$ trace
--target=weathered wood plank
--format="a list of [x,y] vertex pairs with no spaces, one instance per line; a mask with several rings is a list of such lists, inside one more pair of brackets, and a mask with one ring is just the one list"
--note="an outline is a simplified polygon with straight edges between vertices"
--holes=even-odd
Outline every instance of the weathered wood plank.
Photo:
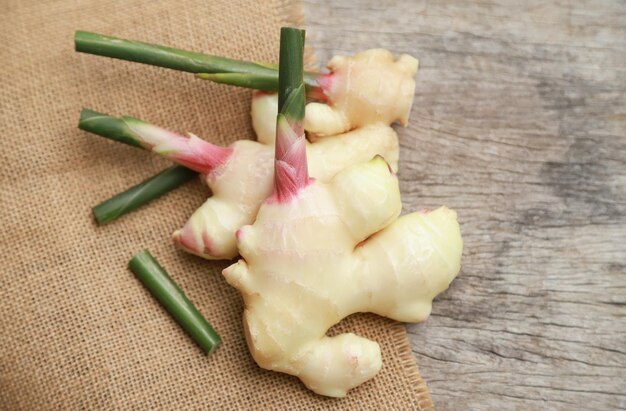
[[412,346],[439,410],[576,409],[626,409],[626,3],[618,0],[595,1],[518,2],[510,0],[468,2],[459,0],[402,2],[305,0],[309,44],[314,45],[320,62],[334,55],[380,46],[420,58],[417,94],[409,128],[399,130],[402,145],[400,174],[405,210],[448,204],[459,212],[465,243],[463,270],[449,291],[436,300],[430,321],[409,327]]

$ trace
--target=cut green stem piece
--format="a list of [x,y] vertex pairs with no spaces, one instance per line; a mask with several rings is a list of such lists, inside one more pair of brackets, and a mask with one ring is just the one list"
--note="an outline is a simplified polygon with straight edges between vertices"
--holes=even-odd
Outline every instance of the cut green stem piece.
[[113,197],[94,207],[92,211],[96,220],[99,225],[104,225],[126,214],[151,201],[189,181],[199,174],[194,171],[177,165],[166,169],[158,174],[123,192]]
[[[84,31],[75,31],[75,50],[81,52],[146,64],[193,73],[205,73],[197,77],[226,84],[269,91],[278,91],[278,71],[275,64],[250,62],[231,59],[136,41],[117,38]],[[318,73],[307,72],[304,77],[309,97],[315,99],[324,99],[324,93],[319,81],[326,75]],[[209,74],[239,74],[236,76],[213,77]]]
[[221,342],[221,338],[213,328],[155,259],[146,249],[133,256],[129,263],[129,268],[151,293],[166,309],[175,319],[178,323],[206,353],[212,353]]
[[82,31],[75,31],[75,50],[77,51],[162,67],[194,73],[239,73],[258,74],[271,73],[272,69],[264,65],[251,62],[239,61],[222,57],[202,54],[138,41],[129,40]]
[[301,126],[304,118],[305,110],[305,100],[303,78],[303,49],[304,45],[305,31],[294,28],[286,27],[281,28],[280,47],[279,79],[278,100],[279,113],[287,117],[290,122],[297,123]]

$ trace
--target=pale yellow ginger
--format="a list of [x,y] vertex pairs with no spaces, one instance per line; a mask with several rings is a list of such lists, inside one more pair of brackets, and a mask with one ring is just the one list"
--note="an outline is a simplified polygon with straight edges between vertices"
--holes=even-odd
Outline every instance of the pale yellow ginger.
[[[231,145],[232,153],[222,164],[210,170],[206,175],[206,181],[212,192],[212,196],[196,210],[182,229],[176,231],[173,236],[175,242],[188,251],[209,259],[232,259],[238,255],[235,237],[235,231],[244,225],[253,223],[260,204],[271,194],[273,187],[273,167],[274,147],[276,128],[277,98],[276,94],[257,93],[252,100],[252,122],[258,141],[238,141]],[[355,130],[311,143],[306,143],[310,174],[321,181],[327,181],[344,168],[370,159],[377,154],[384,156],[390,163],[393,169],[397,170],[398,150],[397,134],[389,126],[382,124],[373,124]],[[135,127],[134,131],[147,137],[147,133]]]
[[388,125],[397,121],[403,125],[407,124],[413,100],[415,87],[415,77],[418,67],[418,61],[411,56],[403,54],[395,61],[391,52],[383,49],[372,49],[357,54],[351,57],[334,56],[327,65],[331,72],[323,81],[325,95],[331,104],[314,102],[307,105],[304,126],[310,134],[320,136],[333,135],[371,124],[379,123]]
[[236,235],[241,260],[222,271],[226,281],[241,292],[244,302],[244,332],[252,356],[261,367],[297,376],[308,388],[321,395],[343,397],[351,389],[374,377],[383,365],[378,343],[351,333],[328,337],[329,328],[355,312],[371,312],[400,321],[413,322],[424,321],[430,313],[433,298],[448,287],[460,270],[462,240],[455,212],[445,207],[432,211],[417,212],[398,218],[402,207],[397,177],[382,156],[347,167],[325,183],[308,176],[304,131],[304,92],[298,43],[304,37],[291,29],[282,29],[281,34],[280,85],[279,112],[276,129],[274,192],[260,207],[255,223],[240,228]]
[[[320,83],[325,102],[311,102],[306,105],[304,125],[310,139],[314,140],[318,137],[334,135],[373,124],[391,125],[394,121],[406,126],[409,118],[415,91],[415,77],[418,67],[418,60],[409,55],[403,54],[395,61],[391,52],[383,49],[373,49],[361,52],[351,57],[341,56],[334,56],[328,64],[331,73],[322,76],[316,81]],[[259,140],[266,137],[269,142],[275,139],[275,123],[272,117],[256,116],[255,128]],[[277,113],[277,99],[268,99],[263,103],[270,106],[261,108],[264,113]],[[253,122],[255,117],[253,105]]]
[[351,167],[341,172],[327,184],[316,181],[306,186],[289,202],[268,201],[261,206],[255,224],[243,227],[238,233],[238,246],[242,259],[224,271],[225,279],[242,293],[245,305],[244,326],[247,342],[254,359],[261,367],[298,376],[308,388],[319,394],[336,397],[345,396],[348,390],[372,378],[381,369],[381,353],[378,343],[350,333],[332,337],[326,337],[328,329],[352,313],[371,312],[400,321],[413,322],[424,321],[430,313],[432,298],[447,288],[459,271],[462,243],[455,212],[445,207],[429,212],[417,212],[398,218],[401,208],[398,182],[383,159],[378,157],[370,162]]

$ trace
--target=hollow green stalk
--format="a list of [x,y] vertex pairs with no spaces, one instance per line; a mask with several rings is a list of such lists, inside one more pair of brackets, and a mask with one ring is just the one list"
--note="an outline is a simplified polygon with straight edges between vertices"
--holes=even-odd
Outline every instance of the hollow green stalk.
[[133,211],[142,206],[156,199],[196,177],[198,173],[194,171],[178,165],[176,165],[166,169],[161,172],[97,205],[92,210],[94,216],[98,224],[103,225],[113,221],[122,216]]
[[209,323],[186,296],[180,288],[147,250],[143,250],[134,256],[129,263],[129,268],[151,293],[165,308],[200,347],[206,353],[212,353],[221,344],[221,338]]

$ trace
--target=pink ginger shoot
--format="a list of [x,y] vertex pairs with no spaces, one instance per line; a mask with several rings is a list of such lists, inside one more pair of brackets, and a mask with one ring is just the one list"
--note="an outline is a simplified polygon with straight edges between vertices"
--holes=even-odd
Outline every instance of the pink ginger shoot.
[[304,31],[292,28],[281,28],[281,35],[279,69],[279,112],[277,119],[275,154],[275,183],[274,192],[268,201],[282,203],[286,202],[297,195],[300,190],[308,185],[312,180],[308,174],[304,128],[305,94],[305,88],[303,80],[303,59]]
[[272,198],[278,202],[286,202],[297,194],[301,188],[307,186],[312,179],[309,177],[308,172],[304,131],[301,123],[293,127],[284,115],[279,114],[277,120],[277,136],[275,150],[275,190]]
[[123,120],[133,133],[136,142],[146,149],[151,150],[175,162],[195,171],[206,175],[212,171],[216,167],[225,163],[232,153],[233,149],[229,147],[222,147],[209,143],[190,133],[188,137],[183,136],[162,128],[146,123],[131,117],[123,117]]

